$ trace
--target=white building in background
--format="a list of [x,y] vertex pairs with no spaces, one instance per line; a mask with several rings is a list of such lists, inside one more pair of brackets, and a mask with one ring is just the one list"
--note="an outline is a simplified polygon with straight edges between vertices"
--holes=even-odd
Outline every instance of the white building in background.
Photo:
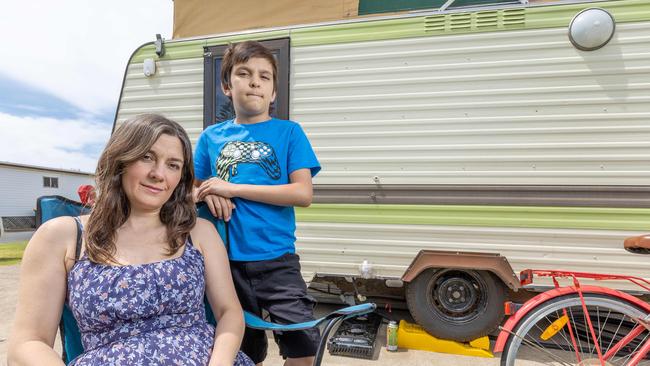
[[0,162],[0,216],[5,222],[5,230],[7,221],[11,218],[24,218],[31,217],[33,222],[34,213],[37,198],[46,195],[59,195],[76,201],[80,200],[76,191],[80,185],[89,184],[94,185],[94,174],[77,171],[57,169],[4,162]]

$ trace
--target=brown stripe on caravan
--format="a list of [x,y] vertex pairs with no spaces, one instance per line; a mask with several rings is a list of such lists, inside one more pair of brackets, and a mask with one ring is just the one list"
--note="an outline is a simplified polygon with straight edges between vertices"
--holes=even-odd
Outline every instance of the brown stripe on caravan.
[[597,207],[640,208],[650,208],[650,186],[548,186],[526,185],[516,186],[508,185],[357,185],[314,185],[314,203],[376,204],[413,204],[486,205]]

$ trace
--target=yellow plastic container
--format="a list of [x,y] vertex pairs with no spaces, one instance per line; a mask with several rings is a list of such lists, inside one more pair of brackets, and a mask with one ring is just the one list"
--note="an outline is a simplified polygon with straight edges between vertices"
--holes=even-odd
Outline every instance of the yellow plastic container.
[[468,343],[463,343],[449,340],[439,339],[429,334],[420,326],[401,320],[399,324],[398,332],[398,347],[403,348],[453,354],[490,358],[494,357],[490,350],[490,342],[487,336],[479,338]]

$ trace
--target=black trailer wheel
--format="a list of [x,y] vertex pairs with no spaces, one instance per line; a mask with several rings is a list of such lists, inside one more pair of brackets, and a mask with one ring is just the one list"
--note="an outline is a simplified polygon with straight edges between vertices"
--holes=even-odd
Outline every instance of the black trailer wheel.
[[504,316],[504,302],[506,298],[506,291],[501,281],[489,271],[482,271],[451,269],[428,269],[419,274],[406,288],[407,305],[413,318],[428,332],[435,337],[465,342],[487,335],[500,324]]

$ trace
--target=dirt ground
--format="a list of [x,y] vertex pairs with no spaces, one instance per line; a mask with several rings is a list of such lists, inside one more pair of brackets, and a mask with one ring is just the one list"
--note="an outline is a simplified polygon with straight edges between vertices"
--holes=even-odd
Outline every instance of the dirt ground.
[[[384,346],[385,342],[385,332],[383,326],[377,339],[381,346],[378,356],[376,360],[365,360],[346,357],[333,356],[326,352],[322,366],[379,366],[398,365],[429,366],[433,365],[484,366],[495,366],[499,364],[499,358],[489,359],[443,354],[412,350],[400,350],[396,352],[387,352]],[[6,365],[7,340],[13,322],[17,298],[19,275],[19,265],[0,266],[0,365]],[[274,342],[271,334],[269,332],[269,356],[263,364],[269,366],[279,366],[283,364],[282,358],[278,354],[278,349]],[[61,347],[58,339],[54,349],[60,352]]]

